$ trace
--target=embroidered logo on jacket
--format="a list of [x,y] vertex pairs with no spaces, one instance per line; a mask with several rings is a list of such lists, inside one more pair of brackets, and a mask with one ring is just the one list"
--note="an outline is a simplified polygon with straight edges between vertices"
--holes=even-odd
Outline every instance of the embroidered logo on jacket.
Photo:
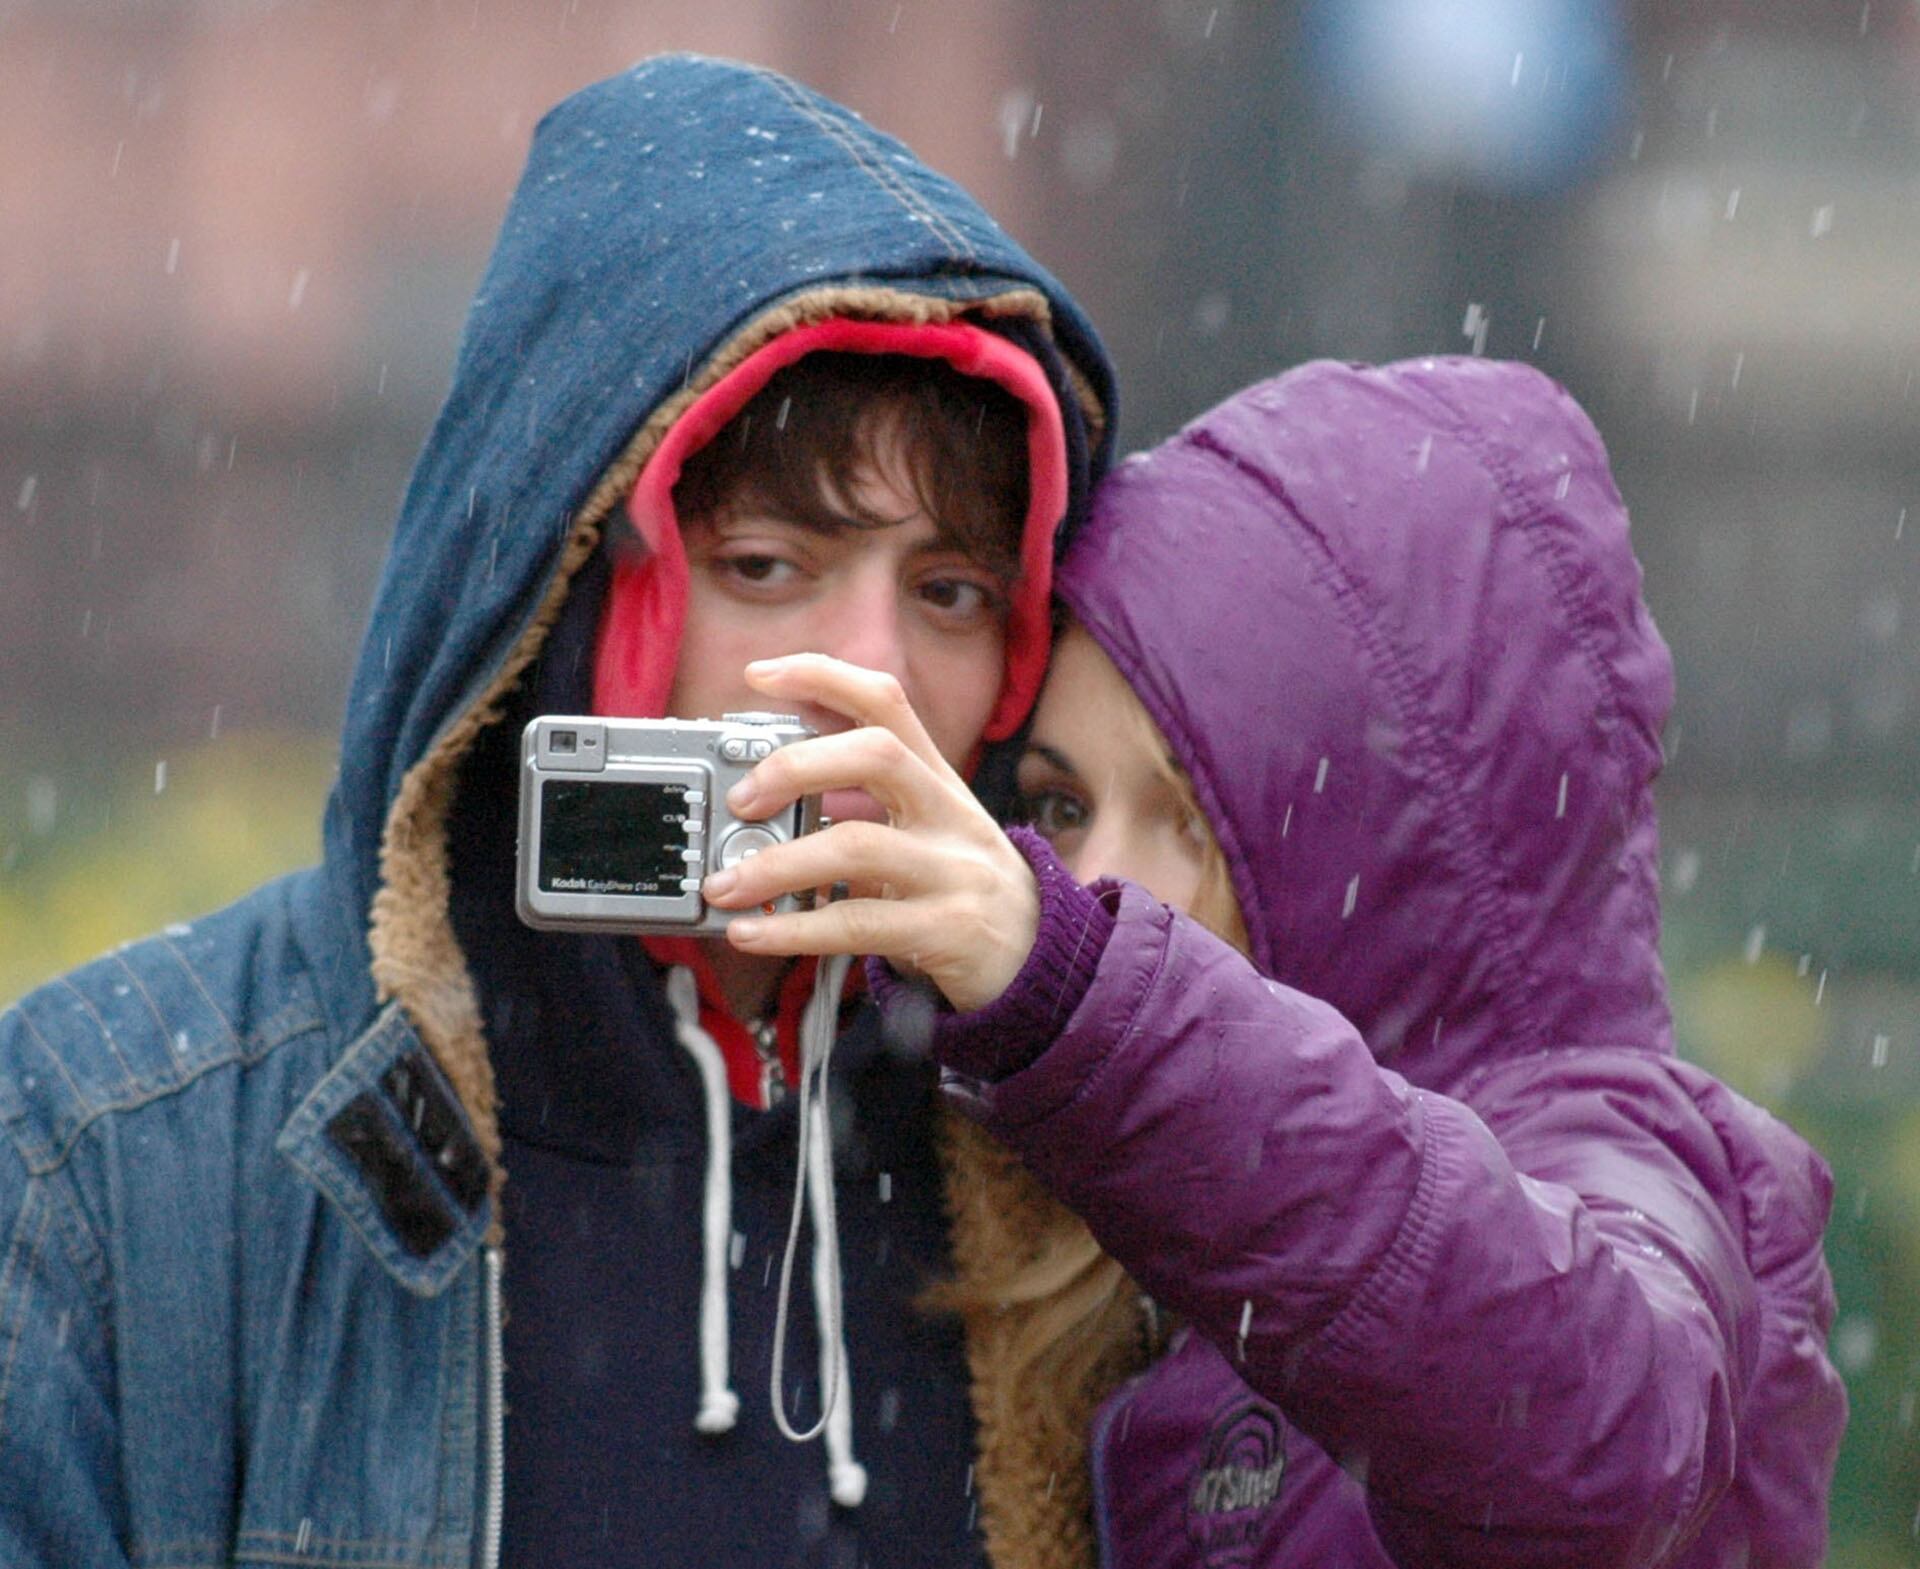
[[1262,1402],[1250,1401],[1227,1410],[1216,1422],[1209,1437],[1204,1464],[1187,1492],[1187,1529],[1210,1569],[1225,1569],[1250,1563],[1269,1509],[1277,1498],[1285,1469],[1284,1424],[1275,1410]]

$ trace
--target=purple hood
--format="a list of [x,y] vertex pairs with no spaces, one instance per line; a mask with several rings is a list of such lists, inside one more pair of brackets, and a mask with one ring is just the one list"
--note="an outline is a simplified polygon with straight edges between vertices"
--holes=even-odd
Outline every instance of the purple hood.
[[1658,951],[1657,836],[1650,790],[1673,690],[1669,653],[1643,607],[1624,507],[1594,426],[1557,384],[1522,364],[1432,358],[1379,368],[1316,363],[1249,389],[1114,474],[1058,585],[1062,596],[1138,692],[1189,772],[1227,857],[1260,969],[1337,1007],[1360,1028],[1377,1058],[1425,1085],[1456,1083],[1463,1070],[1553,1045],[1669,1042],[1670,1024]]

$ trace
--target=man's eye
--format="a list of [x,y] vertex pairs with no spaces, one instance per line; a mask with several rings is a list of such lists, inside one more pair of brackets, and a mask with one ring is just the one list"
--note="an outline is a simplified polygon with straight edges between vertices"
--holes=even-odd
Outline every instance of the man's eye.
[[1059,790],[1042,790],[1020,794],[1013,805],[1016,820],[1029,826],[1051,841],[1086,826],[1092,814],[1085,802],[1076,796]]
[[756,554],[741,554],[716,558],[715,566],[722,574],[745,583],[762,586],[771,586],[786,582],[796,569],[793,563],[772,555]]
[[918,591],[922,600],[938,609],[970,617],[1000,610],[1004,598],[996,588],[972,579],[953,577],[939,577],[923,581]]

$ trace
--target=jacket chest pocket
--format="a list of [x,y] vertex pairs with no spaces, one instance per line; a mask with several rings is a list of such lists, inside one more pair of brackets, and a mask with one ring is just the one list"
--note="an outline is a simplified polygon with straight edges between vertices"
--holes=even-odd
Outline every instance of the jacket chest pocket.
[[1189,1331],[1178,1334],[1165,1357],[1111,1399],[1096,1419],[1094,1453],[1096,1509],[1103,1563],[1111,1569],[1146,1563],[1191,1563],[1222,1569],[1269,1563],[1291,1496],[1289,1469],[1302,1443],[1274,1406],[1251,1392],[1214,1347]]
[[419,1566],[423,1569],[466,1569],[473,1563],[479,1458],[480,1260],[476,1257],[438,1297],[419,1297],[404,1290],[350,1238],[341,1238],[337,1267],[312,1270],[268,1348],[242,1378],[251,1392],[234,1564],[242,1566]]

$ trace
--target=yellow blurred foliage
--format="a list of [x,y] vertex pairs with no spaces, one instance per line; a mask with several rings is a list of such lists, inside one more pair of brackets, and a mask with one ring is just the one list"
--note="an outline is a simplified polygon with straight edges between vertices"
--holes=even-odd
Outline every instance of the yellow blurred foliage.
[[1750,963],[1738,955],[1673,978],[1673,999],[1681,1041],[1686,1052],[1751,1099],[1776,1108],[1790,1098],[1797,1078],[1815,1062],[1827,1043],[1827,1016],[1816,1003],[1816,982],[1800,974],[1794,964],[1778,954],[1763,953]]
[[218,908],[270,877],[318,859],[323,805],[334,767],[334,744],[314,736],[252,733],[229,736],[166,760],[163,789],[156,773],[114,787],[102,827],[82,835],[58,834],[16,874],[0,879],[0,1004],[39,983],[124,941]]
[[1871,1179],[1871,1196],[1881,1200],[1880,1213],[1889,1214],[1897,1244],[1904,1250],[1904,1274],[1909,1281],[1920,1279],[1920,1106],[1907,1109],[1894,1126],[1881,1151],[1881,1164]]

